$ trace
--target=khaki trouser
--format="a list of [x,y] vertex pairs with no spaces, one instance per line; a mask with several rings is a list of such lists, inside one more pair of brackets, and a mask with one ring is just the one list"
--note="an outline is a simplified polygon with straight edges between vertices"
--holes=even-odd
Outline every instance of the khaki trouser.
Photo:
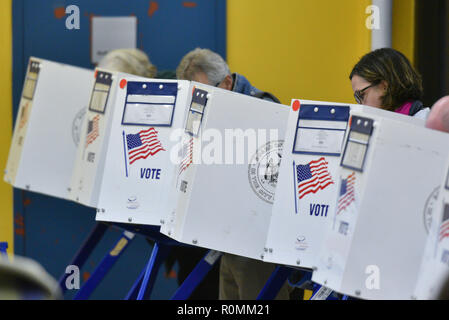
[[[221,256],[220,277],[219,287],[220,285],[219,296],[219,300],[255,300],[271,275],[276,266],[275,264],[267,263],[261,261],[225,253]],[[289,300],[289,295],[288,284],[285,283],[278,294],[275,300]]]

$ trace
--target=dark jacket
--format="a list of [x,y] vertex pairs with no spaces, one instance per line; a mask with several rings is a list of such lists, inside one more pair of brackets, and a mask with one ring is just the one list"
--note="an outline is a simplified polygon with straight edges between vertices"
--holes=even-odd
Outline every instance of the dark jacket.
[[267,92],[262,91],[258,89],[251,85],[251,83],[242,75],[233,72],[232,76],[233,80],[233,84],[232,91],[243,94],[253,96],[257,98],[261,98],[267,100],[278,103],[280,103],[280,101],[273,95]]

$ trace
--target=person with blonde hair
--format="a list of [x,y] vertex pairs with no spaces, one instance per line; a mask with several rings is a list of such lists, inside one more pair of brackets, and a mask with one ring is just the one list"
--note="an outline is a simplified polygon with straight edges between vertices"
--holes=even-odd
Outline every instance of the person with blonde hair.
[[131,48],[132,49],[118,49],[110,51],[100,62],[97,67],[107,69],[114,71],[121,72],[144,77],[148,78],[152,78],[156,77],[157,72],[157,68],[151,62],[147,54],[140,50]]

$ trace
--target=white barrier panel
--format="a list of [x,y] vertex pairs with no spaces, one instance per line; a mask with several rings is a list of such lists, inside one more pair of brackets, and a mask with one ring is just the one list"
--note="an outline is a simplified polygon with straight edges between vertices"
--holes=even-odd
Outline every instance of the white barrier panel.
[[110,133],[106,151],[104,170],[101,183],[96,219],[102,221],[151,225],[160,225],[162,218],[174,209],[174,201],[170,197],[174,197],[174,189],[173,182],[177,168],[177,147],[180,147],[180,137],[184,123],[188,99],[192,96],[192,87],[189,81],[159,80],[149,80],[129,81],[125,79],[120,79],[120,88],[116,90]]
[[15,187],[69,200],[69,194],[70,181],[80,134],[80,125],[85,115],[93,80],[93,71],[31,57],[29,64],[16,121],[4,179]]
[[[316,260],[326,234],[328,220],[332,219],[337,203],[336,199],[340,159],[348,122],[350,110],[363,110],[372,114],[382,115],[386,112],[376,108],[358,105],[305,100],[293,100],[285,139],[283,159],[281,166],[266,248],[265,261],[311,269],[315,269],[317,264]],[[397,114],[391,113],[391,117],[400,121],[404,120],[423,126],[424,121]]]
[[441,168],[445,165],[449,150],[441,147],[447,145],[448,135],[412,124],[414,119],[406,117],[401,122],[392,118],[394,113],[380,110],[385,114],[381,116],[362,111],[351,111],[350,129],[346,138],[344,151],[341,157],[337,202],[337,209],[330,223],[318,262],[317,270],[313,273],[312,280],[341,293],[366,299],[410,299],[417,281],[420,263],[423,253],[432,211],[431,207],[437,193],[441,178]]
[[438,299],[445,283],[449,280],[449,160],[445,167],[442,175],[443,179],[440,189],[437,201],[432,205],[435,205],[434,212],[432,216],[430,231],[428,236],[419,274],[418,282],[415,291],[414,299]]
[[349,117],[350,106],[333,103],[325,103],[316,101],[294,100],[290,112],[285,139],[283,157],[280,169],[276,193],[266,247],[265,261],[308,268],[312,268],[316,265],[315,260],[317,252],[320,248],[324,233],[326,220],[331,216],[335,208],[336,186],[337,182],[336,178],[339,165],[339,159]]
[[184,137],[185,153],[185,160],[180,167],[177,182],[178,203],[175,211],[161,228],[161,232],[181,242],[252,258],[261,259],[266,240],[282,152],[282,148],[289,108],[283,105],[208,86],[197,85],[203,90],[208,100],[193,100],[186,123],[186,133]]
[[95,76],[95,81],[91,90],[91,94],[85,118],[81,125],[80,143],[78,146],[74,168],[71,179],[70,196],[72,200],[91,207],[97,208],[101,182],[103,175],[106,156],[106,147],[108,143],[111,129],[112,116],[115,105],[116,92],[120,87],[120,82],[124,79],[133,80],[144,79],[139,77],[129,75],[100,69],[96,69]]

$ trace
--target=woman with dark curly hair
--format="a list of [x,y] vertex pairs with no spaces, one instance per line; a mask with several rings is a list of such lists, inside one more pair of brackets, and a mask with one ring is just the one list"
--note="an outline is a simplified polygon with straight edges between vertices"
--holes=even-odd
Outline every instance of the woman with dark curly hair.
[[421,101],[423,93],[422,81],[421,77],[411,65],[408,59],[400,52],[390,48],[382,48],[371,52],[362,57],[359,62],[355,65],[349,77],[351,81],[352,86],[357,103],[379,108],[403,114],[417,117],[425,119],[431,109],[424,107]]

